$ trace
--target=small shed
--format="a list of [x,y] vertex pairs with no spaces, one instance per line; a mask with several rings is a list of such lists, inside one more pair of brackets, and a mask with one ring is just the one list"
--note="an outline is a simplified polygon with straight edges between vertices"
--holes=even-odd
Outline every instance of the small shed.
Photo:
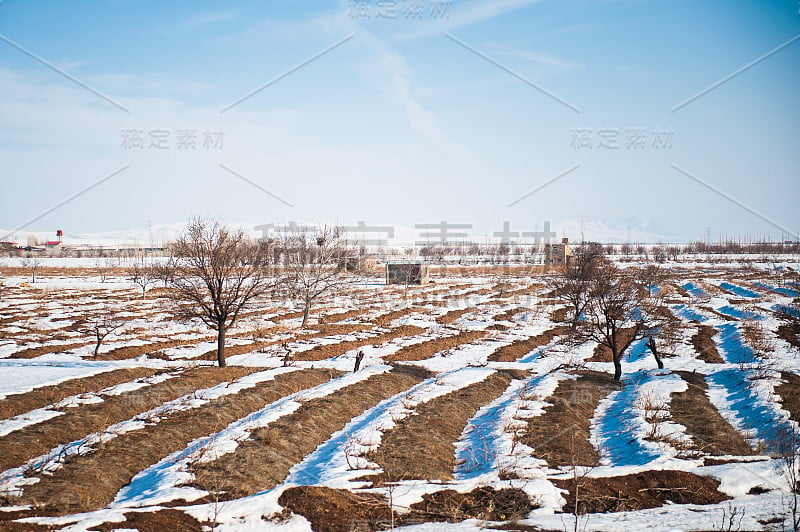
[[429,265],[422,262],[399,262],[395,263],[386,263],[386,284],[408,284],[419,285],[428,284],[430,280]]

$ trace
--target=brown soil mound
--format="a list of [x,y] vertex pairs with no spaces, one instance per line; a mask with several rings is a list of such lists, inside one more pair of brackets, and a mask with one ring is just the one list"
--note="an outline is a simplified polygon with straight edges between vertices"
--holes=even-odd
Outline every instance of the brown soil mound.
[[700,359],[708,363],[725,363],[717,349],[713,338],[718,332],[714,327],[707,325],[699,325],[697,332],[691,337],[691,342],[697,352]]
[[453,336],[432,339],[419,343],[406,346],[394,353],[385,357],[386,360],[395,361],[417,361],[429,358],[440,352],[468,343],[473,342],[487,335],[486,331],[477,331],[470,330],[463,331]]
[[491,402],[504,392],[512,379],[523,375],[504,371],[491,374],[484,380],[417,406],[414,415],[401,419],[392,430],[386,432],[378,449],[368,456],[369,460],[379,464],[385,473],[375,476],[368,476],[364,480],[372,480],[377,486],[383,482],[412,479],[430,479],[451,480],[456,465],[453,443],[459,439],[468,421],[480,407]]
[[565,326],[557,326],[540,334],[525,339],[517,340],[508,345],[500,347],[489,356],[487,360],[502,362],[513,362],[527,355],[534,349],[548,344],[557,336],[565,334],[569,332],[570,328]]
[[10,355],[11,358],[26,359],[34,358],[45,354],[56,353],[61,353],[89,345],[89,342],[78,342],[78,343],[47,345],[23,349]]
[[[595,349],[592,356],[586,361],[593,362],[612,362],[612,352],[606,345],[598,344]],[[618,337],[618,345],[624,345],[630,341],[635,331],[633,327],[625,328],[619,329],[617,333]]]
[[0,419],[5,419],[58,402],[70,396],[99,391],[103,389],[140,378],[148,377],[157,373],[157,370],[150,368],[123,368],[102,373],[87,377],[71,379],[58,384],[40,387],[30,391],[18,394],[10,395],[0,401]]
[[135,474],[173,452],[183,449],[191,440],[220,431],[231,423],[286,395],[326,382],[332,376],[328,370],[301,370],[277,376],[274,380],[263,382],[234,394],[227,395],[197,408],[164,415],[159,422],[119,436],[97,446],[95,451],[84,455],[69,457],[64,465],[51,475],[43,475],[38,483],[26,487],[21,498],[14,498],[10,502],[26,504],[36,503],[42,511],[65,514],[88,511],[101,508],[110,503],[121,488],[128,484]]
[[284,480],[290,468],[323,443],[335,432],[342,429],[351,419],[385,399],[405,390],[429,376],[427,372],[412,368],[397,367],[391,372],[372,376],[368,379],[348,386],[331,395],[304,402],[295,412],[253,432],[248,440],[241,442],[233,453],[227,454],[212,462],[197,464],[195,468],[196,479],[194,485],[227,499],[239,498],[274,487]]
[[92,527],[88,531],[107,532],[124,529],[134,529],[140,532],[162,532],[166,530],[171,530],[185,532],[200,532],[204,529],[201,523],[191,516],[181,511],[173,509],[164,509],[153,512],[133,512],[124,514],[127,520],[120,522],[106,523]]
[[788,411],[792,420],[800,423],[800,376],[789,372],[782,372],[781,376],[783,383],[775,387],[776,392],[781,398],[781,407]]
[[494,321],[512,321],[513,317],[518,314],[530,310],[525,307],[514,307],[493,316]]
[[563,323],[569,321],[568,315],[570,315],[571,311],[568,307],[560,307],[552,311],[550,317],[551,321],[558,323]]
[[413,504],[408,513],[396,514],[393,521],[387,500],[375,494],[367,493],[355,493],[350,491],[316,486],[291,487],[283,492],[278,501],[284,508],[309,520],[313,530],[321,532],[345,532],[383,530],[393,526],[406,526],[430,522],[457,522],[469,519],[477,519],[489,521],[504,521],[522,519],[535,507],[522,490],[508,488],[495,491],[492,487],[480,487],[468,493],[459,493],[453,490],[446,490],[424,495],[423,501]]
[[610,393],[621,388],[608,373],[586,372],[580,374],[579,378],[561,381],[550,399],[551,406],[546,407],[543,414],[529,420],[525,435],[520,438],[523,443],[533,448],[536,457],[546,460],[549,465],[554,467],[572,465],[594,466],[599,464],[599,456],[589,441],[590,423],[599,402]]
[[467,313],[476,311],[478,309],[475,307],[469,307],[467,308],[449,311],[444,314],[440,316],[436,320],[437,322],[443,324],[449,324],[455,321],[462,316]]
[[692,437],[693,443],[691,450],[714,456],[728,455],[741,456],[753,455],[753,451],[749,445],[739,433],[722,417],[706,395],[707,385],[703,375],[689,372],[677,372],[688,384],[688,388],[685,392],[673,393],[670,402],[670,414],[673,421],[686,427],[688,434]]
[[423,333],[424,329],[414,326],[403,325],[370,337],[353,340],[347,340],[332,344],[324,344],[316,346],[311,349],[293,354],[292,359],[299,361],[317,361],[341,355],[351,350],[368,345],[378,345],[396,338],[405,337],[416,335]]
[[800,321],[796,322],[788,323],[780,325],[777,330],[777,335],[782,339],[786,341],[792,346],[800,348]]
[[[718,491],[720,482],[714,479],[682,471],[664,470],[653,470],[640,473],[622,476],[597,478],[587,477],[578,479],[578,514],[593,513],[631,511],[659,507],[668,502],[679,504],[716,504],[731,498]],[[558,487],[569,491],[564,497],[567,501],[563,511],[573,513],[575,506],[575,479],[563,480],[551,480]]]
[[211,387],[220,383],[238,378],[253,372],[255,368],[230,367],[226,368],[201,367],[187,371],[180,375],[160,383],[119,395],[105,397],[103,402],[82,405],[78,407],[65,409],[63,415],[37,424],[27,426],[0,438],[0,447],[5,450],[0,455],[0,471],[22,464],[30,459],[48,452],[60,444],[65,444],[114,424],[131,418],[140,413],[201,388]]

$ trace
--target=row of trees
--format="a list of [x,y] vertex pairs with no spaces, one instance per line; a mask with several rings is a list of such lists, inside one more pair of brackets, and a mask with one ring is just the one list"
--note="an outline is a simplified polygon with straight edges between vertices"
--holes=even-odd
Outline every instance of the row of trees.
[[334,227],[320,227],[312,233],[287,232],[277,239],[253,240],[240,229],[233,230],[213,220],[194,219],[178,239],[169,246],[170,258],[163,263],[148,265],[143,261],[136,263],[132,269],[132,279],[145,292],[147,285],[158,280],[163,281],[177,317],[188,319],[198,319],[217,333],[217,359],[219,366],[225,367],[225,340],[227,331],[235,324],[244,311],[260,298],[296,299],[303,304],[302,328],[306,325],[312,305],[321,297],[352,281],[354,277],[346,272],[343,263],[350,251],[346,245],[341,231]]

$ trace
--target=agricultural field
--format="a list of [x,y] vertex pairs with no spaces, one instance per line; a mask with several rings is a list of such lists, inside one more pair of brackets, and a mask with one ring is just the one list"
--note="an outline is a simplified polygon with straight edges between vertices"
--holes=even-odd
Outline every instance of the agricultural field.
[[[118,270],[100,277],[88,267],[41,267],[34,282],[23,268],[3,268],[0,298],[0,530],[284,530],[361,531],[400,528],[407,530],[791,530],[798,503],[797,476],[800,411],[800,329],[787,313],[800,295],[797,263],[780,264],[666,264],[670,279],[656,288],[664,295],[662,310],[677,319],[677,331],[660,351],[665,367],[659,370],[644,338],[633,342],[622,357],[623,378],[617,383],[609,351],[596,343],[572,337],[564,303],[552,295],[547,272],[525,267],[433,268],[433,283],[423,286],[385,286],[382,277],[363,276],[315,303],[304,328],[300,306],[264,296],[227,333],[227,368],[216,367],[216,336],[198,320],[176,319],[164,288],[155,283],[143,291]],[[98,343],[97,331],[111,329]]]

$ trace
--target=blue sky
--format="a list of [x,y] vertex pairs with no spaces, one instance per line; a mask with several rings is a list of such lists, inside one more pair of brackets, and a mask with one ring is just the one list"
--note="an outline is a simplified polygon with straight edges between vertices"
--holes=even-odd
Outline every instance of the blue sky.
[[[474,224],[476,236],[498,230],[505,219],[517,230],[532,230],[544,220],[637,218],[655,221],[663,231],[682,238],[700,238],[710,226],[713,235],[781,235],[780,228],[800,230],[800,150],[796,149],[800,131],[800,40],[794,41],[682,107],[676,106],[800,35],[798,0],[671,1],[617,0],[499,0],[438,2],[422,0],[420,17],[405,17],[406,0],[384,2],[387,17],[378,18],[379,0],[365,1],[366,13],[354,11],[352,2],[160,2],[139,1],[73,2],[4,0],[0,5],[0,153],[3,187],[0,227],[10,231],[38,217],[26,230],[92,232],[182,221],[197,214],[255,223],[313,220],[409,225],[442,221]],[[229,105],[336,44],[334,48],[224,112]],[[40,215],[121,168],[125,169],[46,215]],[[142,137],[142,149],[122,145],[133,129]],[[152,132],[167,132],[164,150],[151,146]],[[30,57],[31,53],[97,92],[93,92]],[[194,138],[195,148],[177,149],[178,138]],[[207,130],[223,142],[203,147]],[[600,146],[603,138],[619,147]]]

